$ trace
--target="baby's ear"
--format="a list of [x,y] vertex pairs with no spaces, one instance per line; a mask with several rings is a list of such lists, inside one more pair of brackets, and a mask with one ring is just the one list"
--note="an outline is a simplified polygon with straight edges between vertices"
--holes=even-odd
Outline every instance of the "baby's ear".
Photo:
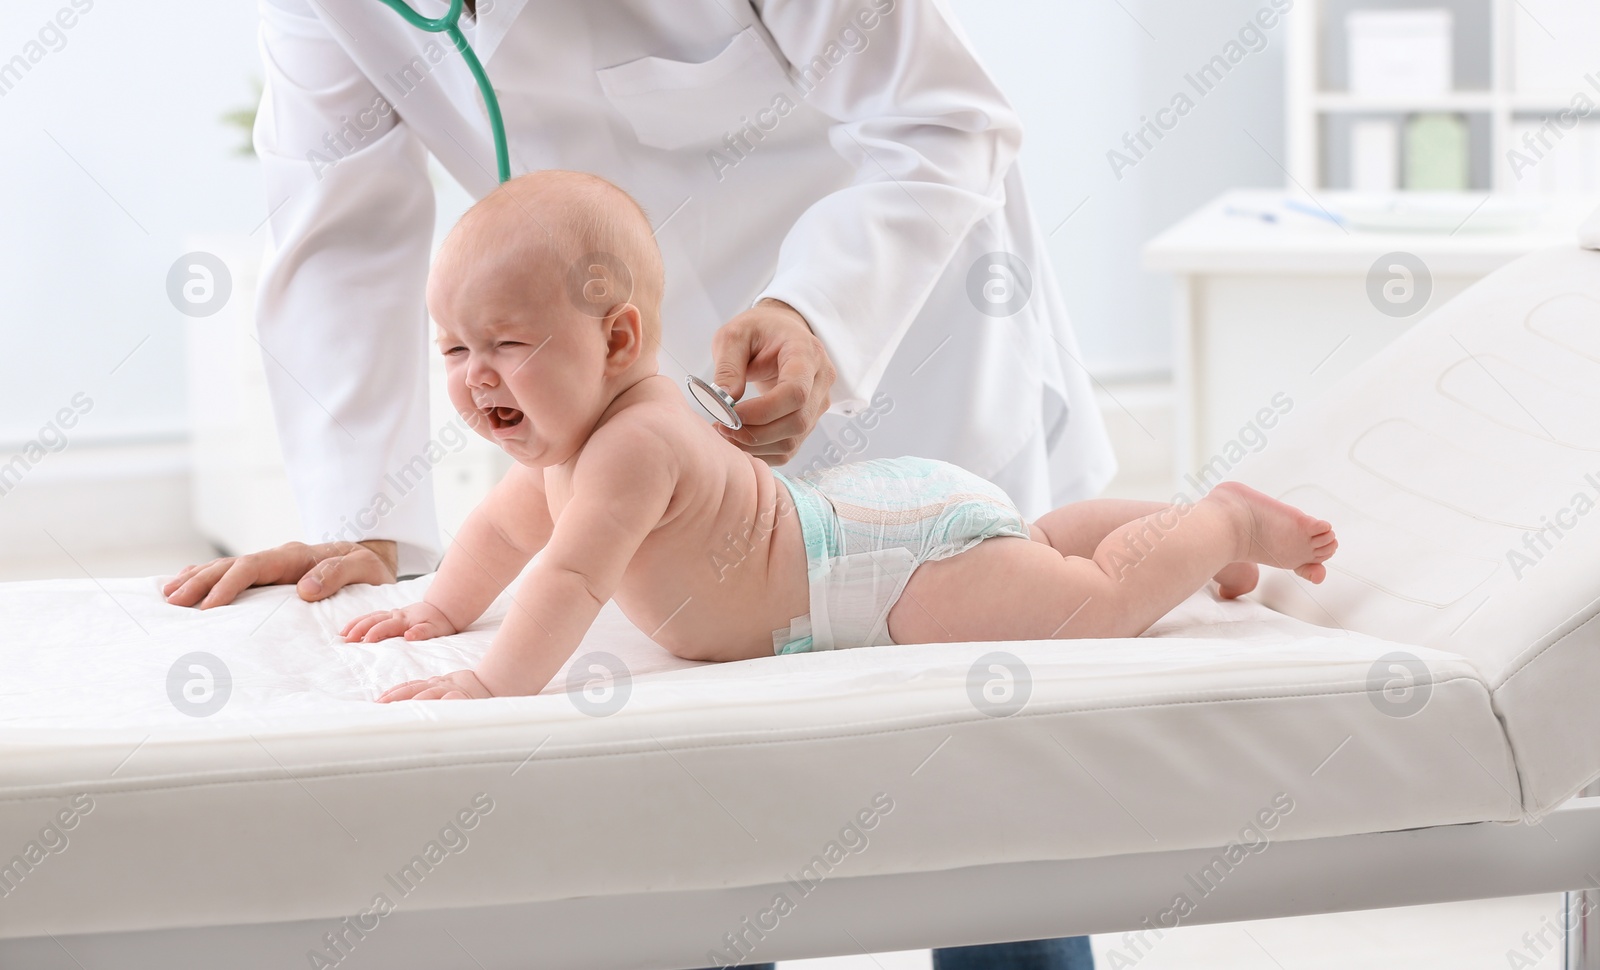
[[633,303],[624,303],[615,308],[605,319],[608,356],[620,369],[625,369],[641,358],[652,352],[654,348],[643,346],[646,337],[642,313]]

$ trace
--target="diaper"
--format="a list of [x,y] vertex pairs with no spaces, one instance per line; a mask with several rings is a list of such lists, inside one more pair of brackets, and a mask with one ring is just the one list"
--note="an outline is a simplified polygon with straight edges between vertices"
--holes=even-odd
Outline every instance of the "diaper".
[[789,627],[773,632],[774,651],[779,654],[889,644],[888,616],[917,565],[954,556],[993,536],[1031,537],[1027,523],[1001,488],[959,467],[937,460],[903,457],[848,463],[792,478],[773,471],[793,497],[807,553],[810,613],[792,619]]

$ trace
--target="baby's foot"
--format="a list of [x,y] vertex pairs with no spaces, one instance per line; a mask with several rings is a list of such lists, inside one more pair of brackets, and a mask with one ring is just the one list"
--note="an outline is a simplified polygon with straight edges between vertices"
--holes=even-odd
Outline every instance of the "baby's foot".
[[1327,570],[1322,564],[1337,549],[1337,541],[1330,524],[1240,483],[1230,481],[1218,484],[1212,494],[1237,502],[1244,513],[1241,519],[1245,527],[1244,559],[1291,570],[1312,583],[1323,582]]
[[1231,600],[1250,592],[1257,586],[1259,575],[1259,568],[1254,562],[1235,562],[1229,564],[1215,574],[1213,578],[1219,585],[1221,598]]

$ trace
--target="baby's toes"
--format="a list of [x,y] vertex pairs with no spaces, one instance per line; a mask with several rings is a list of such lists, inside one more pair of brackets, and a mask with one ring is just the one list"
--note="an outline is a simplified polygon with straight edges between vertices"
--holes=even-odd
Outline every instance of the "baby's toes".
[[1327,522],[1315,519],[1308,515],[1304,515],[1299,523],[1299,533],[1308,546],[1314,548],[1326,541],[1331,535],[1331,527]]
[[1314,584],[1320,584],[1326,578],[1326,567],[1319,563],[1307,563],[1297,567],[1293,571],[1302,578]]

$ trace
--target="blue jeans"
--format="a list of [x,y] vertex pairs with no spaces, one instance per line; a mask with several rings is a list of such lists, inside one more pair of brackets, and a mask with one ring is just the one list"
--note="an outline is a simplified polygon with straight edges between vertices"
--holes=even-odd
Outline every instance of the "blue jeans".
[[[1088,936],[1068,938],[945,948],[933,951],[933,970],[1093,970],[1095,965]],[[775,970],[775,963],[741,964],[748,970]]]

